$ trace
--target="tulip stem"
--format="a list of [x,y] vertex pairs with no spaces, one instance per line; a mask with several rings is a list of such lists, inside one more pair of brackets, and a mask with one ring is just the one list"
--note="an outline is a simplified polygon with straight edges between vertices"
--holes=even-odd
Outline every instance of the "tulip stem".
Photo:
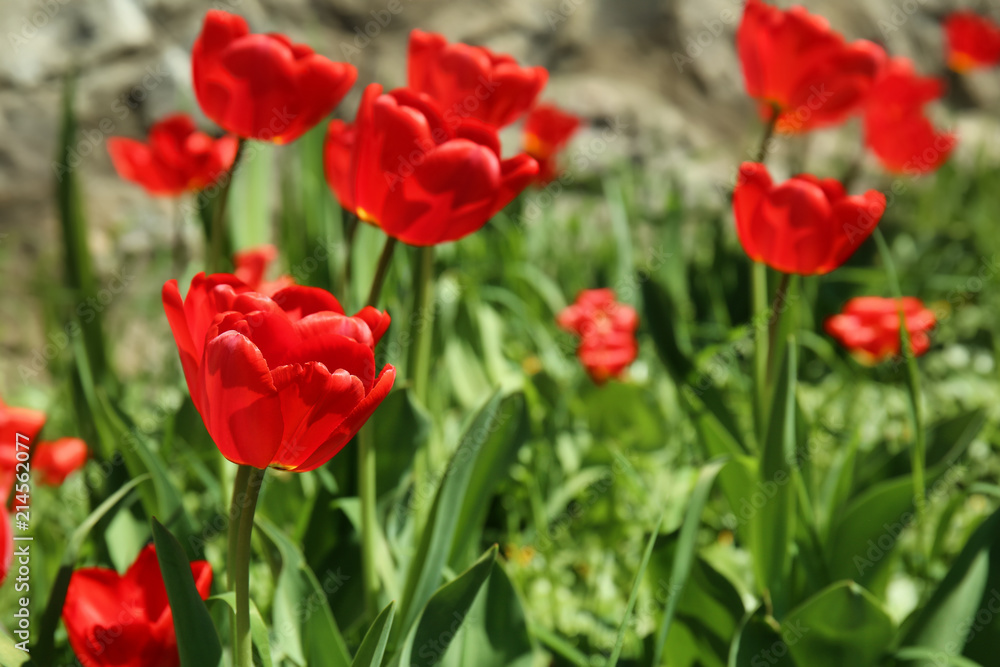
[[753,331],[755,347],[754,358],[755,410],[757,436],[761,447],[766,428],[765,421],[767,403],[766,398],[766,383],[768,363],[768,347],[769,339],[765,334],[764,323],[758,319],[765,316],[767,304],[767,267],[762,262],[752,262],[752,278],[751,282],[753,317],[757,321]]
[[413,306],[410,317],[411,341],[407,366],[408,375],[411,381],[414,395],[422,405],[426,405],[426,389],[428,380],[430,356],[430,346],[433,336],[433,297],[434,291],[432,287],[434,276],[434,246],[427,246],[419,249],[420,258],[415,271],[414,284],[415,288]]
[[388,237],[378,261],[375,273],[367,301],[367,305],[376,307],[379,300],[384,283],[392,258],[395,248],[398,244],[397,238],[392,237]]
[[376,457],[373,440],[372,428],[370,424],[365,426],[358,432],[358,492],[361,510],[361,546],[364,601],[364,611],[373,617],[377,610],[377,600],[380,584],[376,567],[376,558],[375,554],[377,547],[376,531],[378,527],[376,481]]
[[[249,597],[249,573],[251,554],[251,542],[255,510],[261,486],[266,470],[242,464],[236,480],[246,479],[245,491],[239,494],[242,498],[239,517],[239,527],[234,560],[234,571],[236,606],[236,628],[233,645],[234,663],[235,667],[253,667],[252,642],[250,630]],[[236,488],[233,497],[237,496]]]
[[[925,530],[926,506],[925,453],[926,443],[920,378],[902,304],[902,292],[889,247],[880,229],[876,227],[872,235],[875,240],[886,270],[886,275],[894,298],[896,299],[900,325],[900,350],[906,362],[911,419],[914,432],[913,446],[911,451],[914,499],[917,520],[916,527],[916,538],[919,552],[928,557],[923,549],[931,547],[923,538]],[[925,560],[924,567],[930,564]]]
[[237,147],[237,151],[232,164],[229,169],[220,179],[217,197],[212,216],[209,243],[209,253],[207,265],[209,273],[215,273],[223,270],[224,256],[229,247],[228,234],[225,225],[225,214],[229,194],[240,159],[243,153],[246,140],[240,137]]

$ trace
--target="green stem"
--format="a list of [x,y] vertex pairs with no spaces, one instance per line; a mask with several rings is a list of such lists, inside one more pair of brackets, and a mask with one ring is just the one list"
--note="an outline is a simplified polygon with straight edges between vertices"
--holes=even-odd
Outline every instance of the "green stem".
[[398,240],[393,237],[388,237],[378,261],[367,301],[368,305],[376,307],[379,300],[384,283],[391,261],[395,248],[398,244]]
[[219,190],[213,212],[211,226],[209,242],[209,253],[207,265],[210,273],[222,271],[226,260],[225,255],[228,248],[228,235],[225,226],[225,213],[230,189],[247,140],[240,137],[234,161],[229,169],[220,180]]
[[244,494],[246,490],[251,470],[251,466],[239,466],[235,477],[230,505],[228,531],[227,578],[227,588],[233,591],[234,583],[235,555],[238,547],[239,527],[239,522],[245,500]]
[[880,229],[876,227],[872,235],[875,240],[885,267],[887,276],[893,295],[897,302],[900,330],[901,351],[906,362],[911,419],[914,431],[914,441],[911,453],[913,474],[914,502],[917,517],[916,536],[919,551],[925,555],[924,548],[929,547],[924,540],[926,508],[926,478],[925,471],[926,443],[920,378],[902,306],[902,292],[889,247]]
[[372,428],[367,424],[358,434],[358,491],[361,508],[361,543],[364,600],[366,613],[372,615],[377,612],[377,598],[380,586],[376,565],[377,535],[378,525],[376,483],[376,457],[373,440]]
[[434,246],[427,246],[419,249],[420,258],[417,264],[414,279],[415,290],[411,318],[411,342],[407,367],[409,378],[412,384],[414,395],[422,404],[426,405],[426,392],[429,374],[431,342],[433,338],[433,315]]
[[791,275],[783,272],[768,314],[768,340],[766,369],[767,377],[767,386],[769,387],[773,375],[778,371],[774,367],[780,357],[777,353],[777,336],[782,324],[782,315],[787,308],[780,309],[788,297],[788,291]]
[[[249,573],[251,554],[251,542],[255,510],[261,486],[266,470],[241,465],[237,478],[245,477],[247,482],[240,509],[239,525],[234,562],[235,595],[236,599],[236,627],[233,646],[234,663],[235,667],[253,667],[252,644],[250,629],[249,596]],[[234,488],[234,496],[238,495]]]
[[763,324],[758,318],[765,316],[767,304],[767,267],[763,263],[754,262],[752,266],[751,289],[753,316],[757,321],[753,330],[755,348],[754,357],[755,410],[754,414],[756,426],[758,443],[762,443],[765,432],[767,366],[768,368],[768,339],[762,330]]

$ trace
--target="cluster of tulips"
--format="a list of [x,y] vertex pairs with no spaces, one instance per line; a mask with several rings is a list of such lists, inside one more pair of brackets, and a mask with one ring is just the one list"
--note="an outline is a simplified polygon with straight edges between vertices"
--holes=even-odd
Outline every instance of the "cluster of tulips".
[[[396,243],[430,247],[472,235],[531,184],[544,184],[559,175],[558,156],[581,125],[580,119],[539,100],[549,73],[481,47],[448,42],[440,35],[413,30],[409,44],[406,87],[386,92],[376,83],[365,88],[353,121],[329,120],[324,149],[325,178],[344,210],[387,235],[368,303],[352,316],[329,291],[296,284],[289,276],[266,280],[278,250],[270,246],[245,250],[233,255],[234,273],[197,274],[184,295],[174,279],[163,286],[162,300],[194,405],[222,456],[239,466],[234,493],[254,496],[266,468],[303,473],[324,465],[352,440],[392,389],[397,371],[389,364],[378,370],[374,353],[392,320],[378,306],[381,286]],[[803,133],[862,116],[866,145],[889,172],[916,175],[932,172],[950,156],[956,137],[933,126],[924,107],[942,96],[942,82],[917,73],[913,64],[866,40],[848,42],[822,18],[797,7],[783,12],[758,0],[749,0],[736,37],[748,94],[756,100],[767,128],[759,162],[743,163],[731,198],[739,242],[762,272],[765,265],[785,275],[821,275],[840,267],[874,231],[886,207],[886,196],[874,190],[851,196],[840,181],[805,173],[776,184],[763,163],[773,134]],[[194,92],[204,114],[227,133],[219,137],[199,130],[191,116],[177,113],[154,124],[146,142],[114,137],[107,145],[117,173],[155,195],[175,197],[211,188],[225,191],[248,140],[288,144],[328,118],[357,80],[355,67],[327,59],[279,34],[253,34],[241,16],[210,10],[192,50]],[[86,665],[179,665],[169,605],[152,545],[123,576],[95,567],[76,571],[69,586],[63,616],[73,650]],[[904,342],[917,356],[928,349],[935,317],[917,298],[856,297],[827,321],[826,330],[867,364],[901,355]],[[637,354],[638,315],[609,289],[587,290],[557,318],[559,326],[579,336],[578,358],[596,383],[622,376]],[[960,13],[947,19],[948,64],[958,72],[1000,63],[1000,29],[974,14]],[[229,573],[236,596],[234,664],[251,665],[246,558],[253,521],[241,522],[236,573]],[[36,444],[31,464],[46,483],[57,484],[86,461],[87,447],[78,439]],[[0,405],[0,434],[7,443],[16,431],[34,439],[43,423],[42,415]],[[134,605],[136,615],[126,635],[109,644],[101,634],[115,622],[103,614],[123,599]],[[522,153],[503,158],[498,131],[518,121],[524,122]],[[5,573],[11,561],[10,520],[0,506],[0,565]],[[207,598],[213,575],[207,562],[191,563],[198,593]],[[16,493],[15,460],[3,457],[0,490]]]

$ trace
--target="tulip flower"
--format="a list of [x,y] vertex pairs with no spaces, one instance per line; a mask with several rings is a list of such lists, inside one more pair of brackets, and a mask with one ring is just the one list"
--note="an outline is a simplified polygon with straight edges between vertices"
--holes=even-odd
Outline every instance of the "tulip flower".
[[403,88],[385,94],[377,83],[366,88],[354,125],[335,120],[329,126],[325,149],[326,179],[342,205],[364,221],[377,226],[392,237],[415,246],[428,246],[457,240],[481,228],[534,179],[538,171],[536,160],[525,154],[501,160],[499,139],[494,128],[474,119],[459,119],[455,126],[448,125],[431,97]]
[[777,111],[776,131],[786,133],[802,132],[842,123],[859,109],[874,82],[885,59],[883,48],[867,40],[846,43],[843,37],[832,29],[825,19],[796,6],[784,11],[758,0],[748,0],[737,33],[737,47],[748,94],[759,102],[759,110],[763,120],[770,121]]
[[923,111],[924,105],[943,96],[942,82],[935,78],[918,76],[915,72],[912,62],[904,58],[893,58],[888,64],[872,90],[865,108],[864,118],[865,142],[888,171],[915,176],[935,170],[948,158],[956,143],[954,135],[936,130]]
[[89,455],[89,450],[85,442],[78,438],[61,438],[51,442],[40,442],[35,448],[31,458],[32,469],[36,472],[40,483],[49,486],[60,486],[71,473],[83,467]]
[[825,330],[853,354],[861,363],[872,365],[900,354],[900,329],[899,308],[902,308],[913,351],[916,356],[924,354],[930,347],[929,331],[936,325],[935,315],[917,298],[905,297],[899,301],[895,299],[870,296],[852,298],[845,306],[842,312],[827,319],[825,323]]
[[413,29],[410,36],[408,55],[408,87],[417,92],[427,94],[438,102],[449,125],[455,127],[463,118],[474,118],[498,128],[514,122],[531,108],[548,79],[548,71],[542,67],[522,67],[509,55],[495,53],[486,48],[457,43],[449,44],[442,35]]
[[577,355],[585,369],[595,383],[602,384],[610,378],[618,378],[637,356],[638,350],[635,334],[638,324],[638,315],[631,306],[616,302],[614,290],[606,289],[583,290],[578,296],[576,302],[565,309],[557,317],[558,325],[580,337]]
[[113,137],[108,140],[108,150],[113,164],[120,177],[143,187],[150,195],[175,196],[188,191],[201,190],[212,184],[231,167],[237,152],[237,138],[228,135],[217,139],[197,130],[193,119],[185,114],[174,114],[155,123],[150,130],[147,143],[121,137]]
[[994,66],[1000,63],[1000,26],[985,17],[969,11],[957,11],[950,14],[945,23],[945,29],[947,45],[947,65],[956,72],[963,73],[974,69]]
[[13,487],[18,459],[16,455],[17,443],[21,443],[29,448],[44,425],[46,418],[43,412],[30,409],[7,406],[0,399],[0,505],[5,505],[10,492]]
[[234,254],[234,275],[253,290],[267,296],[272,296],[284,288],[296,284],[292,276],[284,275],[273,281],[266,281],[264,277],[270,265],[277,259],[278,251],[275,246],[267,244],[240,251]]
[[373,350],[391,322],[389,316],[368,306],[353,317],[346,316],[337,299],[322,289],[291,285],[270,297],[253,291],[232,274],[196,275],[185,299],[181,298],[176,280],[165,283],[162,300],[177,345],[192,399],[217,447],[229,461],[261,469],[269,466],[292,471],[309,471],[327,462],[352,438],[390,391],[396,370],[389,364],[377,376]]
[[539,105],[530,111],[524,126],[524,151],[539,163],[539,173],[535,183],[544,185],[552,181],[558,174],[556,161],[557,155],[565,146],[580,126],[580,119],[552,105]]
[[766,167],[760,163],[741,164],[739,179],[732,198],[738,237],[745,251],[755,261],[762,262],[779,271],[803,275],[825,274],[842,265],[872,232],[885,211],[886,199],[882,193],[871,190],[862,195],[847,196],[841,183],[833,179],[820,179],[808,174],[798,175],[779,185],[774,185]]
[[194,44],[192,54],[193,83],[198,102],[206,115],[225,129],[241,137],[284,144],[293,141],[318,123],[334,109],[355,82],[358,73],[352,65],[332,61],[315,53],[308,46],[294,43],[281,34],[251,34],[244,18],[219,10],[210,10],[206,15],[202,30]]
[[[111,569],[93,567],[76,570],[71,576],[62,613],[70,644],[79,660],[88,667],[180,667],[180,661],[172,615],[154,546],[147,545],[123,577]],[[209,596],[212,580],[212,569],[207,561],[191,562],[192,574],[199,594],[204,599]]]

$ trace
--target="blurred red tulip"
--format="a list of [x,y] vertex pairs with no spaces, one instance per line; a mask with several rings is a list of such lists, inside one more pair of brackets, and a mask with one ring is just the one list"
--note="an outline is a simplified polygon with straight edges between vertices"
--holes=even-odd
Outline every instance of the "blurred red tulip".
[[882,193],[871,189],[863,195],[847,196],[841,183],[833,179],[820,179],[808,174],[799,175],[775,186],[764,164],[746,162],[741,165],[739,179],[733,195],[733,205],[738,236],[743,248],[754,261],[762,262],[779,271],[804,275],[825,274],[837,268],[849,258],[874,229],[885,210],[886,200]]
[[865,39],[847,43],[840,34],[832,30],[825,19],[796,6],[784,11],[758,0],[747,0],[742,20],[737,32],[737,46],[748,95],[758,100],[762,120],[771,120],[775,106],[779,113],[776,130],[784,133],[803,132],[844,122],[853,113],[858,110],[874,81],[885,58],[884,49]]
[[544,67],[522,67],[509,55],[495,53],[486,48],[457,43],[449,44],[442,35],[413,29],[410,36],[408,56],[408,87],[417,92],[427,94],[437,101],[447,122],[452,128],[465,118],[474,118],[498,128],[514,122],[532,107],[538,95],[547,82],[548,72]]
[[919,357],[930,348],[929,331],[936,325],[935,313],[925,307],[919,299],[905,296],[899,303],[894,299],[871,296],[852,298],[845,306],[842,312],[827,319],[825,323],[826,332],[852,352],[862,363],[871,365],[900,354],[900,335],[899,304],[902,307],[914,354]]
[[108,149],[113,165],[121,178],[142,186],[150,195],[174,196],[190,191],[200,190],[212,184],[231,167],[237,151],[237,139],[230,135],[215,139],[197,129],[191,117],[185,114],[174,114],[155,123],[150,130],[148,143],[121,137],[111,137],[108,141]]
[[610,378],[619,378],[636,357],[639,349],[634,335],[638,325],[638,315],[631,306],[616,302],[614,290],[605,288],[582,291],[578,296],[576,302],[565,309],[556,317],[559,326],[574,333],[581,338],[576,354],[595,384],[602,384]]
[[884,69],[869,97],[864,113],[865,142],[888,171],[915,176],[935,170],[948,158],[956,143],[954,135],[936,130],[930,120],[924,115],[923,106],[943,95],[943,83],[935,78],[918,76],[911,61],[904,58],[893,58]]
[[282,34],[251,34],[244,18],[219,10],[209,10],[206,15],[202,31],[194,44],[192,54],[193,79],[196,96],[205,114],[225,129],[241,137],[284,144],[293,141],[318,123],[330,113],[354,84],[358,73],[352,65],[333,61],[314,53],[308,46],[293,43]]
[[989,67],[1000,64],[1000,26],[985,17],[970,11],[956,11],[949,15],[945,24],[945,29],[947,44],[947,59],[949,67],[954,71],[962,73],[978,68]]
[[258,292],[267,296],[272,296],[281,290],[294,284],[294,279],[288,275],[283,275],[273,281],[265,281],[265,276],[270,265],[277,259],[278,251],[271,243],[242,250],[234,254],[235,270],[233,274],[254,291]]
[[[76,570],[71,577],[62,614],[70,643],[78,659],[87,667],[180,667],[180,661],[172,615],[154,546],[147,545],[123,577],[111,569],[93,567]],[[203,600],[210,594],[212,571],[208,561],[195,561],[190,564],[196,587]]]
[[18,441],[26,447],[32,447],[35,439],[44,425],[46,418],[43,412],[30,409],[7,406],[0,399],[0,505],[5,505],[14,484],[15,470],[18,460],[16,455]]
[[179,352],[192,399],[221,453],[233,463],[298,471],[309,471],[327,462],[352,438],[390,391],[396,370],[389,364],[376,376],[374,348],[390,324],[389,315],[367,306],[355,316],[348,317],[332,294],[321,289],[292,285],[269,297],[253,291],[232,274],[196,275],[185,299],[181,299],[176,280],[169,281],[163,288],[164,306]]
[[35,448],[31,458],[31,467],[38,475],[39,482],[44,485],[53,486],[61,486],[69,474],[83,467],[87,460],[90,451],[82,439],[69,437],[58,439],[52,442],[40,442]]
[[556,106],[543,104],[533,108],[526,119],[524,129],[524,151],[539,163],[539,173],[535,183],[542,185],[549,183],[558,175],[557,162],[557,155],[565,146],[580,126],[580,118],[563,111]]
[[447,124],[431,97],[404,88],[381,94],[382,87],[374,83],[366,88],[354,125],[335,120],[329,126],[325,150],[326,179],[343,206],[363,220],[380,227],[386,234],[411,245],[426,246],[457,240],[479,229],[529,184],[537,173],[538,164],[526,153],[504,160],[500,157],[500,143],[495,129],[475,119],[459,119],[454,127]]

